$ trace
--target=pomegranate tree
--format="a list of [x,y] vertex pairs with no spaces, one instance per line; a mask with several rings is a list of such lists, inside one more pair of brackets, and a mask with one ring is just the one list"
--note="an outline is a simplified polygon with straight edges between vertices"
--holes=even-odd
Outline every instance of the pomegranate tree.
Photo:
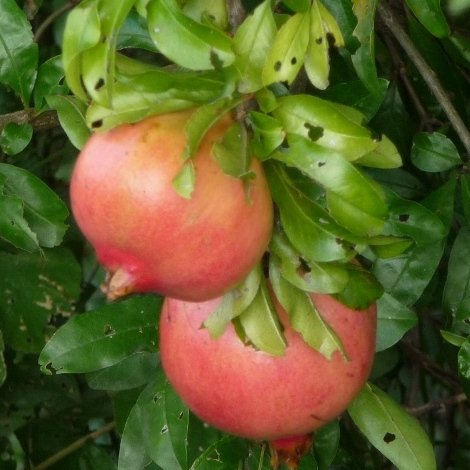
[[232,323],[218,340],[211,339],[208,330],[201,327],[204,321],[219,304],[220,298],[198,303],[193,303],[167,298],[164,303],[160,321],[160,347],[162,364],[170,382],[192,411],[203,420],[222,430],[244,438],[272,441],[274,448],[289,448],[293,442],[306,443],[303,437],[332,420],[343,412],[361,389],[367,379],[374,358],[376,322],[375,303],[366,310],[352,310],[326,294],[310,294],[311,299],[323,318],[335,331],[342,342],[347,359],[337,350],[329,359],[305,343],[300,334],[290,326],[288,315],[274,297],[274,304],[283,326],[287,346],[282,357],[269,354],[242,343]]
[[198,301],[219,296],[241,281],[261,258],[269,242],[271,234],[273,213],[271,197],[260,162],[253,159],[250,170],[256,176],[245,185],[241,179],[226,175],[212,156],[213,143],[220,141],[233,121],[227,115],[218,121],[204,137],[193,159],[196,177],[195,188],[190,198],[182,197],[175,189],[173,182],[185,163],[182,156],[187,144],[185,127],[192,111],[153,116],[135,124],[125,124],[108,131],[94,133],[80,154],[73,172],[71,184],[71,200],[73,215],[83,233],[96,250],[98,259],[110,274],[105,289],[110,299],[134,292],[156,292],[177,298]]

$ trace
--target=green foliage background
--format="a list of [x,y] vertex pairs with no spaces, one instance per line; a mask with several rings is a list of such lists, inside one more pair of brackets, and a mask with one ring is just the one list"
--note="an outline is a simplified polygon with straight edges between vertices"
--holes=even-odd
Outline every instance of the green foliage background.
[[[221,111],[233,108],[255,93],[258,108],[248,116],[252,149],[264,162],[285,232],[277,235],[272,247],[273,272],[281,268],[286,281],[299,286],[295,274],[300,251],[320,280],[313,288],[336,294],[345,302],[360,305],[378,298],[378,330],[375,365],[369,383],[341,419],[318,431],[314,450],[303,459],[300,469],[467,469],[470,465],[470,428],[467,395],[470,390],[470,196],[469,158],[470,66],[469,46],[470,2],[460,0],[393,1],[393,9],[375,0],[341,0],[272,2],[245,1],[249,15],[233,37],[221,32],[229,28],[224,1],[108,1],[24,0],[0,0],[0,468],[10,469],[269,469],[269,452],[264,443],[250,443],[207,427],[191,414],[169,386],[158,363],[157,322],[162,299],[152,295],[138,295],[107,305],[99,287],[105,275],[69,214],[68,185],[75,158],[94,127],[111,127],[152,114],[197,105],[203,109],[190,131],[188,162],[204,130]],[[224,160],[227,149],[247,152],[229,137],[217,151],[222,164],[237,176],[246,177],[245,168]],[[299,154],[319,158],[319,154],[335,163],[331,173],[303,168]],[[307,25],[322,17],[322,38],[336,39],[336,47],[311,42]],[[359,247],[371,274],[354,270],[342,263]],[[332,215],[330,228],[319,239],[318,218]],[[341,253],[328,242],[340,233],[346,242]],[[191,191],[192,183],[183,172],[180,192]],[[331,149],[323,143],[333,135],[341,147]],[[180,65],[184,71],[168,72],[167,63]],[[423,58],[431,69],[420,69],[419,58]],[[64,41],[65,19],[71,25]],[[97,79],[104,77],[105,86],[97,87]]]

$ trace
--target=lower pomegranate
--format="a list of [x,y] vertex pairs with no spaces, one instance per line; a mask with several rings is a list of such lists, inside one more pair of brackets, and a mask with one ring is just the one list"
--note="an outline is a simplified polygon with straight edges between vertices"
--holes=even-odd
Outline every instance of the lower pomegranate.
[[274,298],[275,305],[284,327],[284,332],[288,345],[282,357],[273,356],[242,343],[231,324],[219,340],[212,340],[207,330],[200,326],[217,306],[221,298],[199,303],[186,302],[167,298],[163,307],[160,323],[160,347],[162,364],[170,382],[192,411],[204,421],[226,432],[242,437],[257,440],[279,441],[309,434],[342,413],[360,390],[367,379],[374,358],[376,322],[376,309],[374,305],[363,311],[352,310],[328,295],[311,295],[312,299],[322,316],[335,331],[342,341],[348,360],[335,351],[330,361],[306,344],[300,335],[290,327],[287,314]]

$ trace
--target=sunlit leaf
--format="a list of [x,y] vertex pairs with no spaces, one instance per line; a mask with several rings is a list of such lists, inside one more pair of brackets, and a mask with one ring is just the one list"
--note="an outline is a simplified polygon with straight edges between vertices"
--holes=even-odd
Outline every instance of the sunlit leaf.
[[277,30],[271,6],[271,0],[266,0],[255,9],[253,13],[246,18],[236,31],[234,38],[234,50],[237,56],[235,64],[240,74],[240,82],[237,89],[242,93],[247,93],[259,90],[263,85],[261,76],[266,57],[270,49]]
[[309,40],[309,22],[310,24],[309,12],[305,13],[298,13],[290,17],[281,27],[277,33],[272,43],[262,71],[262,81],[265,86],[276,82],[286,82],[291,83],[296,77],[303,63]]
[[360,393],[348,408],[348,412],[354,422],[369,441],[373,445],[399,469],[404,470],[432,470],[436,469],[434,450],[429,438],[417,419],[411,416],[388,395],[377,387],[371,384],[366,384]]
[[277,120],[270,116],[260,112],[252,111],[249,116],[249,119],[253,135],[251,142],[251,147],[259,159],[267,158],[275,149],[281,145],[285,138],[285,133],[281,125]]
[[192,70],[206,70],[226,67],[232,64],[236,58],[232,48],[232,41],[227,35],[214,27],[197,22],[185,15],[178,7],[174,0],[151,0],[148,5],[148,24],[150,34],[158,49],[167,57],[179,65]]

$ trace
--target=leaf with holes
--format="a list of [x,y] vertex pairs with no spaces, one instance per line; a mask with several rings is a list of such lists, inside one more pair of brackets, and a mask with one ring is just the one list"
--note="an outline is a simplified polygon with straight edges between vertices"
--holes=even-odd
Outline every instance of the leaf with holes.
[[34,42],[30,24],[27,19],[23,11],[14,0],[3,0],[0,4],[0,83],[12,88],[19,96],[25,108],[29,107],[29,102],[36,76],[36,71],[38,60],[38,44]]
[[378,142],[374,140],[369,130],[362,126],[359,121],[363,116],[355,109],[333,103],[311,95],[292,95],[282,97],[278,99],[279,106],[273,111],[273,115],[282,123],[285,132],[302,136],[309,139],[315,144],[335,150],[348,160],[353,161],[372,151],[378,146]]
[[150,34],[160,52],[180,66],[193,70],[207,70],[227,67],[235,61],[235,55],[232,49],[232,40],[226,34],[212,26],[196,22],[182,12],[174,0],[150,0],[147,7],[148,14],[147,19]]
[[278,82],[283,82],[292,83],[298,74],[303,64],[309,40],[309,26],[310,22],[309,13],[298,13],[289,18],[281,27],[277,33],[273,41],[262,70],[262,81],[265,86]]
[[72,253],[64,248],[57,248],[50,250],[45,250],[41,253],[28,253],[12,254],[4,252],[0,253],[0,328],[3,332],[5,342],[19,351],[30,352],[38,352],[43,348],[45,343],[54,330],[53,323],[54,317],[69,317],[73,312],[75,303],[79,295],[81,275],[80,268]]
[[375,447],[397,467],[403,470],[436,470],[436,464],[433,447],[427,435],[417,419],[411,416],[384,392],[372,384],[366,384],[360,393],[348,408],[348,413],[360,430]]
[[99,370],[116,364],[131,355],[139,351],[156,351],[156,334],[155,319],[161,306],[161,299],[151,296],[136,296],[113,304],[73,317],[56,332],[43,349],[39,358],[41,369],[44,373],[81,373]]

